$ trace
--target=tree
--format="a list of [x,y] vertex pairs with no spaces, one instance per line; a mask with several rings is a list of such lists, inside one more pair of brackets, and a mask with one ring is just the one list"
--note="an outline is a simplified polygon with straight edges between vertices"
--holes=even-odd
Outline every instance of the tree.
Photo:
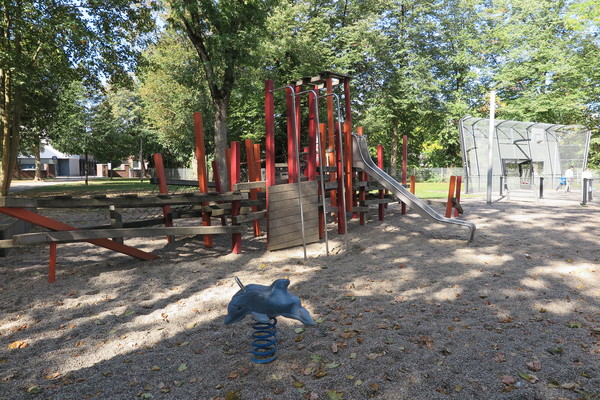
[[26,109],[24,102],[32,96],[27,95],[36,89],[28,78],[53,75],[64,78],[63,83],[85,77],[89,82],[98,81],[101,72],[115,82],[128,80],[127,70],[134,66],[140,43],[147,38],[143,34],[153,28],[152,10],[153,1],[145,2],[122,0],[101,1],[91,0],[66,0],[59,2],[41,2],[29,0],[3,0],[0,12],[0,189],[0,196],[7,196],[19,148],[23,113]]
[[[216,2],[209,0],[173,0],[169,2],[171,12],[170,22],[184,31],[193,45],[201,61],[214,107],[214,132],[215,156],[221,172],[226,170],[225,150],[227,146],[228,133],[227,128],[228,108],[236,81],[246,65],[252,66],[257,55],[253,50],[264,34],[265,22],[275,0],[222,1]],[[228,177],[221,173],[224,187],[228,187]]]

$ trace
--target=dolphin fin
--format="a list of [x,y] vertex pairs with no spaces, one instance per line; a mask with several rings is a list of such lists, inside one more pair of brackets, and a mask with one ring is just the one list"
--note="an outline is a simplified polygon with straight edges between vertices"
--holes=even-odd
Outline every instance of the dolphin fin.
[[276,289],[287,293],[287,289],[290,283],[290,279],[276,279],[271,285],[271,287],[272,291]]
[[251,312],[251,314],[254,320],[260,323],[270,324],[270,319],[266,314],[254,312]]

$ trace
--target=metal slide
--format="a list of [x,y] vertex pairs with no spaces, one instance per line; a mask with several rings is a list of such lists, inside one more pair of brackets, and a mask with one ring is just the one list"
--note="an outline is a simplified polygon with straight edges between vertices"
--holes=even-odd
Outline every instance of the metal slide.
[[447,218],[439,214],[426,203],[414,195],[374,163],[369,153],[366,141],[366,136],[360,136],[353,133],[352,135],[353,147],[353,163],[354,167],[360,168],[381,184],[409,207],[421,216],[434,222],[452,224],[467,227],[470,231],[469,241],[473,240],[476,228],[474,223],[462,220]]

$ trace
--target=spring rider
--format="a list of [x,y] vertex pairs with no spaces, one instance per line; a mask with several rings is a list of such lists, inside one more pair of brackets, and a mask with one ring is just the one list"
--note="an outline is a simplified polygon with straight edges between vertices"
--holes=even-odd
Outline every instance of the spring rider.
[[228,306],[228,314],[223,322],[228,325],[242,320],[247,314],[251,314],[255,322],[252,326],[254,331],[252,335],[253,341],[253,347],[251,361],[262,364],[275,360],[277,347],[276,331],[277,315],[298,320],[308,326],[316,325],[310,314],[302,305],[298,297],[289,293],[288,288],[290,281],[286,279],[277,279],[269,286],[251,284],[244,286],[239,279],[235,277],[236,282],[240,286],[240,290],[233,296]]

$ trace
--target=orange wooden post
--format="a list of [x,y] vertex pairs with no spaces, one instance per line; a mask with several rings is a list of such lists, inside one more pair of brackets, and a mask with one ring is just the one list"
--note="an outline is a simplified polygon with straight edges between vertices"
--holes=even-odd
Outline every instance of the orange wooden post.
[[414,195],[416,191],[416,177],[415,175],[411,175],[410,180],[410,192]]
[[448,194],[447,204],[445,216],[446,218],[450,218],[452,214],[452,200],[454,196],[456,183],[456,176],[451,176],[450,179]]
[[[407,139],[407,135],[403,135],[402,154],[402,173],[401,182],[403,186],[406,185],[407,181],[407,145],[408,147]],[[403,215],[406,214],[406,203],[402,202],[401,208],[401,212]]]
[[[341,191],[345,184],[343,175],[341,172],[343,169],[342,164],[342,160],[343,148],[341,148],[339,141],[336,140],[336,147],[335,156],[336,154],[337,183],[338,191]],[[342,196],[340,192],[337,196],[337,205],[338,213],[337,217],[338,221],[338,234],[346,234],[346,220],[343,213],[345,213],[347,209],[344,209],[344,202],[345,196]],[[338,135],[342,135],[342,132],[338,132]]]
[[[359,206],[365,206],[366,196],[366,188],[362,185],[359,190],[358,200],[359,202]],[[365,222],[365,211],[360,211],[359,214],[359,224],[364,226]],[[368,174],[365,172],[361,172],[359,176],[359,180],[365,182],[368,180]],[[357,128],[357,133],[362,136],[363,134],[363,126]]]
[[[383,170],[384,166],[384,150],[382,145],[378,145],[377,150],[378,167]],[[384,220],[384,215],[385,205],[382,203],[378,205],[378,219],[380,220]],[[378,193],[378,198],[380,199],[384,199],[385,195],[385,191],[383,190],[379,190]]]
[[[240,142],[232,142],[230,149],[230,157],[231,161],[230,170],[231,171],[230,180],[232,187],[237,183],[239,183],[241,175],[240,170]],[[241,245],[242,240],[241,233],[232,233],[232,253],[237,254],[241,253]],[[231,215],[232,217],[240,215],[241,205],[241,201],[237,200],[232,201]]]
[[[460,199],[462,180],[462,176],[457,176],[456,179],[456,188],[455,195],[456,201],[459,205],[460,203]],[[457,217],[459,216],[459,212],[458,209],[455,209],[454,212],[454,216]]]
[[[164,194],[168,194],[167,184],[163,161],[162,154],[158,153],[154,153],[154,160],[155,168],[158,180],[159,193]],[[162,206],[163,212],[164,223],[165,227],[173,227],[172,219],[172,215],[170,206]],[[167,236],[168,243],[170,243],[174,240],[173,236]]]
[[353,188],[353,178],[352,153],[352,138],[351,140],[352,125],[351,121],[345,120],[343,127],[344,130],[343,135],[343,146],[344,162],[345,177],[344,177],[346,201],[346,211],[351,212],[356,201],[356,197]]
[[233,191],[234,184],[233,183],[231,179],[231,172],[232,174],[231,163],[232,158],[231,155],[231,148],[229,147],[225,149],[226,161],[226,165],[227,169],[226,173],[229,178],[229,182],[230,182],[229,188],[227,188],[227,191]]
[[299,172],[297,168],[296,158],[298,155],[299,150],[297,141],[295,135],[299,136],[299,132],[297,130],[297,122],[298,118],[294,119],[294,114],[296,113],[296,109],[293,104],[293,100],[295,97],[295,91],[290,88],[286,88],[287,124],[287,153],[288,175],[288,183],[294,183],[298,181],[299,177]]
[[[196,145],[197,173],[198,179],[198,185],[200,193],[208,193],[208,174],[206,166],[204,136],[202,114],[198,112],[193,113],[194,121]],[[211,226],[211,212],[202,211],[202,226]],[[213,240],[212,235],[204,235],[204,241],[205,247],[213,247]],[[201,206],[206,206],[209,204],[205,202]]]
[[[248,181],[251,182],[260,181],[260,170],[256,171],[256,165],[254,157],[254,146],[252,140],[246,138],[245,142],[248,173]],[[253,221],[254,235],[259,237],[260,233],[260,221],[258,220]],[[249,193],[250,200],[258,200],[258,189],[250,189],[250,195]],[[258,206],[252,206],[252,211],[258,211]]]
[[[320,123],[318,128],[319,146],[320,147],[318,163],[319,168],[323,171],[323,176],[325,173],[324,169],[327,164],[325,140],[326,140],[326,123]],[[319,230],[319,237],[321,240],[324,236],[325,226],[325,210],[321,207],[319,207],[319,214],[318,218]],[[319,185],[319,196],[325,196],[325,193],[321,193],[321,185]],[[322,201],[321,204],[325,204]]]
[[56,271],[57,246],[57,243],[53,241],[54,242],[50,242],[49,261],[48,281],[49,283],[53,283],[55,281]]

